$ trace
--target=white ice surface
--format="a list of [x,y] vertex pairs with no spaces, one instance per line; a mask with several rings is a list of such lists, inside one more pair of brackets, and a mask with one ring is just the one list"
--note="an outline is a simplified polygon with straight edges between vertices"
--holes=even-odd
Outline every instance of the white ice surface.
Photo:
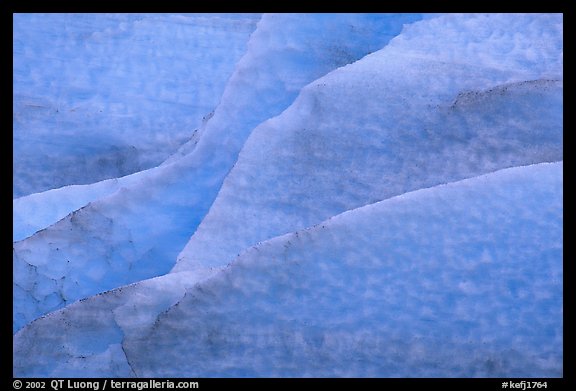
[[236,64],[245,51],[249,36],[255,28],[259,15],[241,14],[15,14],[13,32],[14,90],[13,94],[14,168],[13,195],[17,197],[71,184],[85,184],[108,178],[124,175],[159,164],[192,136],[201,125],[202,117],[213,111]]
[[[408,23],[420,19],[421,15],[341,14],[282,14],[264,16],[251,36],[245,54],[236,66],[215,111],[202,128],[198,143],[192,151],[149,173],[137,183],[123,187],[120,191],[95,201],[44,230],[14,245],[14,268],[23,272],[14,276],[14,330],[39,316],[81,298],[125,284],[166,273],[173,267],[178,254],[190,238],[212,203],[224,179],[234,164],[245,140],[257,124],[283,111],[297,95],[301,87],[339,66],[344,65],[382,47]],[[34,292],[27,284],[29,279],[42,282],[42,293]]]
[[311,228],[278,237],[247,250],[231,264],[203,281],[198,274],[173,273],[89,298],[34,321],[14,336],[14,376],[141,376],[148,377],[245,376],[521,377],[562,377],[562,306],[563,166],[561,162],[512,168],[446,185],[415,191],[335,216]]
[[179,257],[175,271],[224,265],[250,245],[315,224],[333,215],[409,191],[475,176],[507,167],[563,160],[562,15],[448,15],[411,24],[383,49],[345,67],[338,69],[306,86],[292,105],[279,116],[264,122],[252,132],[209,212]]

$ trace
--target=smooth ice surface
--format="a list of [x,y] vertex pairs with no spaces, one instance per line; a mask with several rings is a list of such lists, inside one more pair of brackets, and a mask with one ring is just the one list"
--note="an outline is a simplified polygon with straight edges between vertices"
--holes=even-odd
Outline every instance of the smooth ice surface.
[[267,239],[315,224],[333,215],[409,191],[475,176],[507,167],[563,160],[562,16],[556,15],[448,15],[410,24],[383,49],[345,67],[338,69],[306,86],[292,105],[279,116],[262,123],[252,133],[207,215],[179,257],[176,271],[224,265],[246,248]]
[[561,162],[512,168],[453,183],[415,191],[335,216],[313,227],[269,240],[245,251],[227,267],[195,285],[194,274],[174,273],[92,297],[36,320],[14,336],[14,376],[142,376],[146,377],[245,376],[526,377],[562,377],[562,306],[563,166]]
[[[14,330],[39,316],[81,298],[119,286],[166,273],[174,266],[178,254],[189,240],[211,205],[225,177],[236,162],[238,154],[246,139],[256,125],[282,112],[293,100],[304,85],[338,67],[354,61],[386,45],[391,38],[400,32],[404,24],[420,19],[422,15],[354,14],[282,14],[263,16],[248,43],[246,52],[236,65],[215,111],[206,118],[195,147],[187,154],[182,150],[164,166],[145,175],[145,179],[124,187],[119,191],[95,201],[44,230],[14,245],[14,268],[29,270],[14,277]],[[25,287],[29,277],[47,281],[41,295]]]
[[158,164],[191,138],[202,123],[202,118],[214,110],[237,61],[244,54],[248,40],[261,16],[248,14],[31,14],[14,14],[13,34],[14,90],[13,94],[14,146],[14,173],[13,196],[17,197],[71,184],[84,184],[132,173]]

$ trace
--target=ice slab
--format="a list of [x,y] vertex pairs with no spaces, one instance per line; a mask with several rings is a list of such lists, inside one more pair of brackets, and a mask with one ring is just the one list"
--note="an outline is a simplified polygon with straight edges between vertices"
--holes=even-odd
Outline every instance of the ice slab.
[[[48,285],[42,297],[17,287],[24,283],[17,274],[14,281],[15,299],[15,330],[40,315],[78,299],[122,285],[166,273],[172,268],[178,254],[186,244],[212,203],[224,179],[236,161],[238,153],[255,125],[283,111],[297,95],[301,87],[339,66],[344,65],[380,48],[402,30],[404,24],[420,19],[422,15],[356,14],[280,14],[264,16],[251,36],[245,54],[236,66],[215,112],[206,120],[197,144],[190,153],[178,156],[133,185],[124,186],[120,191],[93,202],[48,228],[14,245],[14,268],[40,267],[38,280],[56,273],[58,278],[65,277],[72,290],[51,282],[52,294],[48,295]],[[45,270],[48,263],[57,273]]]
[[411,24],[385,48],[345,67],[338,69],[306,86],[292,105],[280,115],[261,124],[253,131],[206,217],[178,257],[176,271],[226,264],[247,247],[270,238],[315,224],[333,215],[409,191],[475,176],[507,167],[563,160],[562,15],[492,15],[447,15]]
[[[27,376],[260,377],[290,376],[301,377],[562,377],[562,302],[563,166],[561,162],[512,168],[470,179],[412,192],[335,216],[315,226],[269,240],[247,250],[225,268],[200,274],[173,273],[86,299],[38,319],[17,333],[14,339],[14,376]],[[121,343],[124,360],[117,346]]]

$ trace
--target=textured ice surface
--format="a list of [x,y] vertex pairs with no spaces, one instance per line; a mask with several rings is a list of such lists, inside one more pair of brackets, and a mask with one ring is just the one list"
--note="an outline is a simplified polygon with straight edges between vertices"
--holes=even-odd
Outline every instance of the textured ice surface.
[[[120,162],[123,142],[138,143],[146,157],[158,163],[183,142],[176,127],[194,120],[196,132],[185,131],[190,140],[160,166],[127,177],[81,186],[69,186],[14,200],[15,238],[23,240],[14,243],[14,376],[415,376],[466,376],[533,377],[562,376],[562,163],[532,164],[562,160],[562,15],[428,15],[414,24],[423,15],[264,15],[248,42],[244,29],[233,40],[247,49],[241,60],[217,66],[231,66],[226,77],[213,68],[221,92],[211,91],[218,104],[193,112],[174,103],[191,92],[178,84],[187,77],[145,81],[139,101],[150,124],[168,120],[165,137],[154,138],[148,128],[123,127],[90,134],[97,119],[78,122],[72,111],[64,122],[16,96],[16,87],[43,94],[63,86],[82,87],[72,75],[74,50],[90,59],[118,54],[110,69],[90,68],[85,72],[119,81],[119,68],[129,81],[171,59],[150,57],[156,30],[163,39],[178,31],[214,37],[209,56],[227,55],[221,45],[230,25],[254,26],[255,17],[202,15],[115,15],[71,17],[57,14],[66,33],[54,42],[69,63],[51,85],[41,85],[39,74],[54,72],[54,58],[44,58],[48,67],[25,75],[32,51],[14,35],[15,85],[14,105],[15,137],[23,123],[56,127],[71,137],[51,148],[43,139],[27,138],[38,154],[79,152],[91,168],[100,147]],[[130,96],[104,82],[97,97],[85,95],[89,110],[103,103],[111,113],[134,106]],[[43,56],[61,26],[51,24],[37,46]],[[59,89],[64,98],[51,103],[58,111],[79,97]],[[174,46],[174,52],[199,44],[193,39]],[[167,92],[166,100],[152,102],[158,90]],[[176,53],[175,62],[201,53]],[[94,172],[106,172],[108,155]],[[31,186],[44,181],[40,176],[29,181]],[[172,115],[157,114],[169,105]],[[181,251],[180,264],[169,272]],[[21,36],[38,34],[33,28]]]
[[[422,19],[422,14],[264,14],[249,42],[246,54],[238,63],[213,116],[200,131],[210,134],[201,143],[205,152],[213,154],[215,149],[227,159],[236,156],[250,132],[260,123],[278,114],[290,105],[302,87],[332,70],[355,61],[367,54],[383,47],[402,30],[404,25]],[[180,157],[188,148],[175,155]],[[227,168],[232,165],[227,161]]]
[[[125,186],[120,191],[94,202],[50,227],[14,245],[14,268],[26,268],[43,264],[61,271],[57,278],[64,278],[76,287],[61,294],[62,289],[56,282],[48,284],[40,297],[22,285],[28,276],[16,275],[14,281],[15,301],[14,314],[15,330],[40,315],[78,299],[118,286],[165,273],[174,265],[177,255],[188,241],[212,203],[224,179],[234,164],[245,140],[256,125],[281,112],[291,103],[303,86],[339,66],[344,65],[382,47],[408,23],[420,19],[421,15],[340,14],[332,15],[314,14],[306,15],[283,14],[263,16],[247,45],[247,52],[237,64],[213,115],[206,119],[196,146],[187,155],[184,150],[160,169],[146,174],[145,179]],[[50,278],[47,266],[29,272],[38,279]]]
[[83,207],[92,201],[114,193],[123,187],[142,181],[157,168],[153,168],[123,177],[110,179],[87,185],[72,185],[39,193],[30,194],[13,200],[13,241],[20,241],[45,228],[55,223],[69,214]]
[[562,162],[512,168],[470,179],[412,192],[335,216],[311,228],[278,237],[249,249],[213,277],[193,286],[195,274],[173,273],[89,298],[34,321],[14,336],[14,376],[251,376],[562,377]]
[[[110,376],[128,377],[137,375],[131,369],[122,346],[126,333],[131,333],[152,325],[158,315],[180,300],[184,296],[186,287],[194,285],[195,279],[203,277],[196,273],[173,273],[162,277],[144,281],[79,301],[67,307],[65,311],[53,313],[49,318],[42,318],[34,324],[40,324],[48,320],[59,324],[61,330],[46,339],[45,328],[38,329],[36,335],[26,337],[26,340],[35,340],[37,343],[20,345],[22,340],[15,336],[14,343],[15,350],[22,353],[15,353],[15,375],[22,368],[26,366],[23,362],[28,355],[39,355],[46,358],[53,357],[45,362],[38,361],[34,364],[35,368],[29,368],[24,371],[29,375],[46,376],[50,373],[54,376],[71,377]],[[57,348],[50,353],[46,351],[48,340],[56,344]]]
[[14,197],[72,184],[83,184],[128,174],[158,164],[190,138],[201,125],[202,117],[214,110],[237,61],[245,51],[247,41],[260,16],[247,14],[194,15],[158,14],[14,14],[13,45],[14,85],[13,99],[14,133]]
[[[179,225],[200,219],[184,200],[182,194],[168,194],[161,192],[162,180],[175,179],[166,175],[166,170],[155,170],[146,179],[146,191],[135,205],[129,206],[125,200],[127,190],[122,188],[111,196],[92,203],[72,213],[57,223],[36,233],[27,239],[14,243],[13,263],[14,267],[14,330],[41,315],[85,297],[129,283],[168,272],[173,264],[178,252],[190,236],[190,232]],[[169,209],[179,220],[173,221],[170,215],[149,213],[162,208]],[[105,202],[113,198],[113,203]],[[38,290],[39,283],[43,289]],[[198,182],[199,187],[204,183]]]
[[253,131],[206,217],[180,256],[175,270],[185,270],[225,264],[247,247],[267,239],[315,224],[338,213],[409,191],[478,175],[506,167],[562,160],[563,131],[562,36],[562,17],[557,15],[450,15],[411,24],[385,48],[343,68],[338,69],[306,86],[292,105],[279,116],[263,123]]

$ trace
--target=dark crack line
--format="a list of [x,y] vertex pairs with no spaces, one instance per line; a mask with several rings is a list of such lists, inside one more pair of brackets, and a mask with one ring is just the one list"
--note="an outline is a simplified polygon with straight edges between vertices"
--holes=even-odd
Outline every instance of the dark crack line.
[[124,337],[121,343],[121,347],[126,359],[126,361],[129,366],[132,373],[134,377],[138,378],[138,376],[131,363],[125,348],[124,346],[125,340],[125,338]]

